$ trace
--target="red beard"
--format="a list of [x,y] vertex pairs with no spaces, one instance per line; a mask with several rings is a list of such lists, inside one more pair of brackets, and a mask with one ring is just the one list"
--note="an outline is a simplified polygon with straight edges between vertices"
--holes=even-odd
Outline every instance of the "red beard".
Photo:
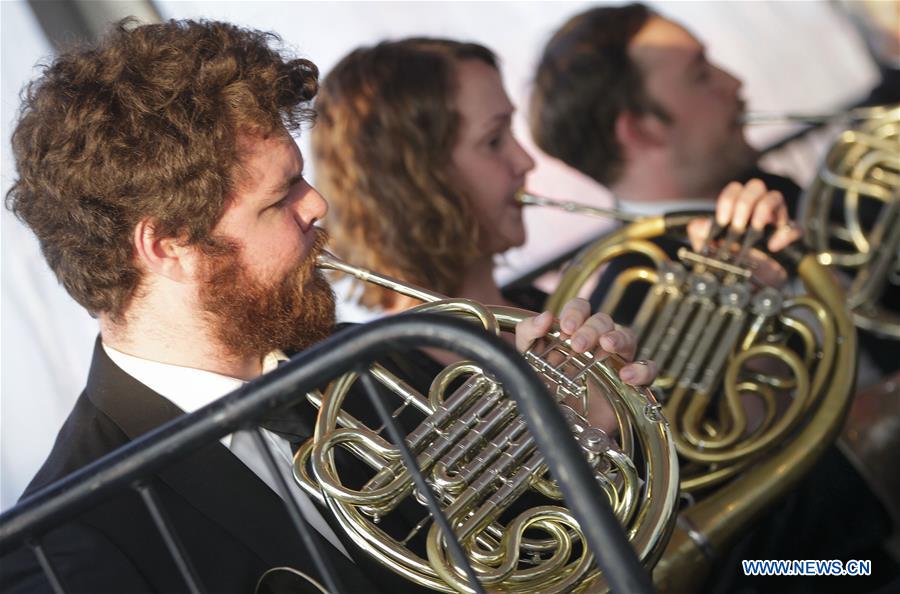
[[261,357],[276,349],[295,351],[302,350],[329,336],[335,323],[335,297],[330,285],[315,265],[317,256],[327,244],[327,233],[317,229],[315,243],[309,254],[280,280],[268,285],[257,281],[241,261],[239,246],[233,243],[221,246],[206,255],[208,265],[205,282],[201,285],[199,300],[215,338],[231,355],[241,357]]

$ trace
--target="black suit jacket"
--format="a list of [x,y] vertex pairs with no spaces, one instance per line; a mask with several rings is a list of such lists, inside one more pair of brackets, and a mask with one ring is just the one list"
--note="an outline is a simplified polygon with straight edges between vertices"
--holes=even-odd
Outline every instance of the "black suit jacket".
[[[293,528],[281,499],[221,443],[210,444],[154,477],[152,483],[200,577],[205,592],[251,592],[262,572],[274,566],[291,566],[321,580]],[[43,538],[43,543],[68,592],[182,592],[188,590],[138,495],[130,491],[115,496]],[[160,425],[184,414],[178,407],[126,374],[110,360],[97,340],[87,386],[58,435],[51,454],[24,493],[26,497]],[[24,548],[0,560],[0,592],[45,592],[50,589],[32,553]],[[376,592],[381,590],[328,542],[315,534],[349,592]]]

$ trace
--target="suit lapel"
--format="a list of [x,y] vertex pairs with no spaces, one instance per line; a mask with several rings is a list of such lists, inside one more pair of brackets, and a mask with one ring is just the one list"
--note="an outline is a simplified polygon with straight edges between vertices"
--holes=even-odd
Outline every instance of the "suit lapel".
[[[194,452],[189,457],[159,473],[159,478],[201,513],[222,526],[243,542],[267,564],[292,566],[307,572],[315,572],[308,557],[303,556],[304,548],[286,512],[281,498],[218,441]],[[182,410],[120,369],[106,354],[98,337],[85,393],[91,402],[125,433],[132,440],[184,414]],[[352,563],[313,529],[313,536],[339,574],[345,588],[353,592],[370,592],[391,591],[416,593],[425,591],[382,567],[364,553],[343,533],[330,513],[325,512],[326,517],[339,534],[359,566]],[[252,509],[235,509],[238,501],[244,504],[251,501]],[[305,424],[311,421],[302,415]]]
[[[285,511],[283,501],[219,441],[195,451],[187,458],[158,473],[159,478],[200,512],[222,526],[248,545],[264,560],[274,562],[287,562],[291,551],[299,549],[299,541]],[[184,414],[182,410],[123,371],[107,356],[98,337],[87,386],[87,395],[94,405],[105,414],[132,440]],[[235,508],[235,501],[253,502],[253,510]]]

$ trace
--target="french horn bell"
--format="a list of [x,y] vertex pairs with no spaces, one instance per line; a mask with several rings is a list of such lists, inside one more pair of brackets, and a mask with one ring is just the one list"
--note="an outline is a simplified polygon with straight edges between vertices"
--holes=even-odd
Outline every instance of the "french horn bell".
[[[437,497],[481,584],[492,592],[543,592],[604,591],[608,588],[584,543],[579,526],[561,500],[561,495],[514,405],[502,388],[473,361],[458,361],[446,366],[423,394],[380,364],[370,371],[398,401],[397,413],[414,411],[420,418],[405,439]],[[622,360],[602,352],[577,354],[566,345],[566,338],[555,329],[539,352],[534,347],[524,355],[556,395],[587,460],[595,470],[598,496],[607,497],[640,559],[649,567],[657,561],[673,529],[678,489],[678,465],[668,426],[651,392],[627,385],[617,377]],[[320,410],[314,436],[295,453],[294,475],[303,490],[331,511],[354,543],[391,570],[417,584],[444,592],[472,592],[464,573],[450,558],[444,537],[422,507],[422,519],[406,534],[389,533],[390,515],[417,505],[419,497],[394,445],[344,408],[357,375],[349,374],[333,381],[323,393],[309,393],[308,400]],[[489,307],[464,299],[453,299],[344,263],[328,253],[319,256],[319,268],[343,272],[426,302],[414,311],[443,313],[469,319],[496,333],[507,330],[532,313],[505,307]],[[605,397],[615,413],[617,429],[610,433],[591,426],[581,405]],[[364,485],[350,485],[342,478],[339,450],[372,469]]]

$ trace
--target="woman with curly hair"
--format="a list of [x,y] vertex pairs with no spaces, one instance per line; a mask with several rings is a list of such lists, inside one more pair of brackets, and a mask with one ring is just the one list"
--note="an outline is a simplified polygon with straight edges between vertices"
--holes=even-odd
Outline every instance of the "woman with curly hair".
[[[513,136],[510,125],[514,108],[504,89],[494,53],[480,45],[440,39],[413,38],[355,50],[341,61],[325,79],[317,102],[318,120],[312,136],[317,183],[332,204],[327,223],[336,253],[348,261],[453,296],[464,296],[489,304],[519,304],[537,310],[542,306],[542,295],[517,296],[503,295],[493,277],[495,256],[526,241],[521,207],[514,198],[535,163]],[[377,286],[363,285],[357,297],[362,306],[389,313],[405,309],[417,302]]]

